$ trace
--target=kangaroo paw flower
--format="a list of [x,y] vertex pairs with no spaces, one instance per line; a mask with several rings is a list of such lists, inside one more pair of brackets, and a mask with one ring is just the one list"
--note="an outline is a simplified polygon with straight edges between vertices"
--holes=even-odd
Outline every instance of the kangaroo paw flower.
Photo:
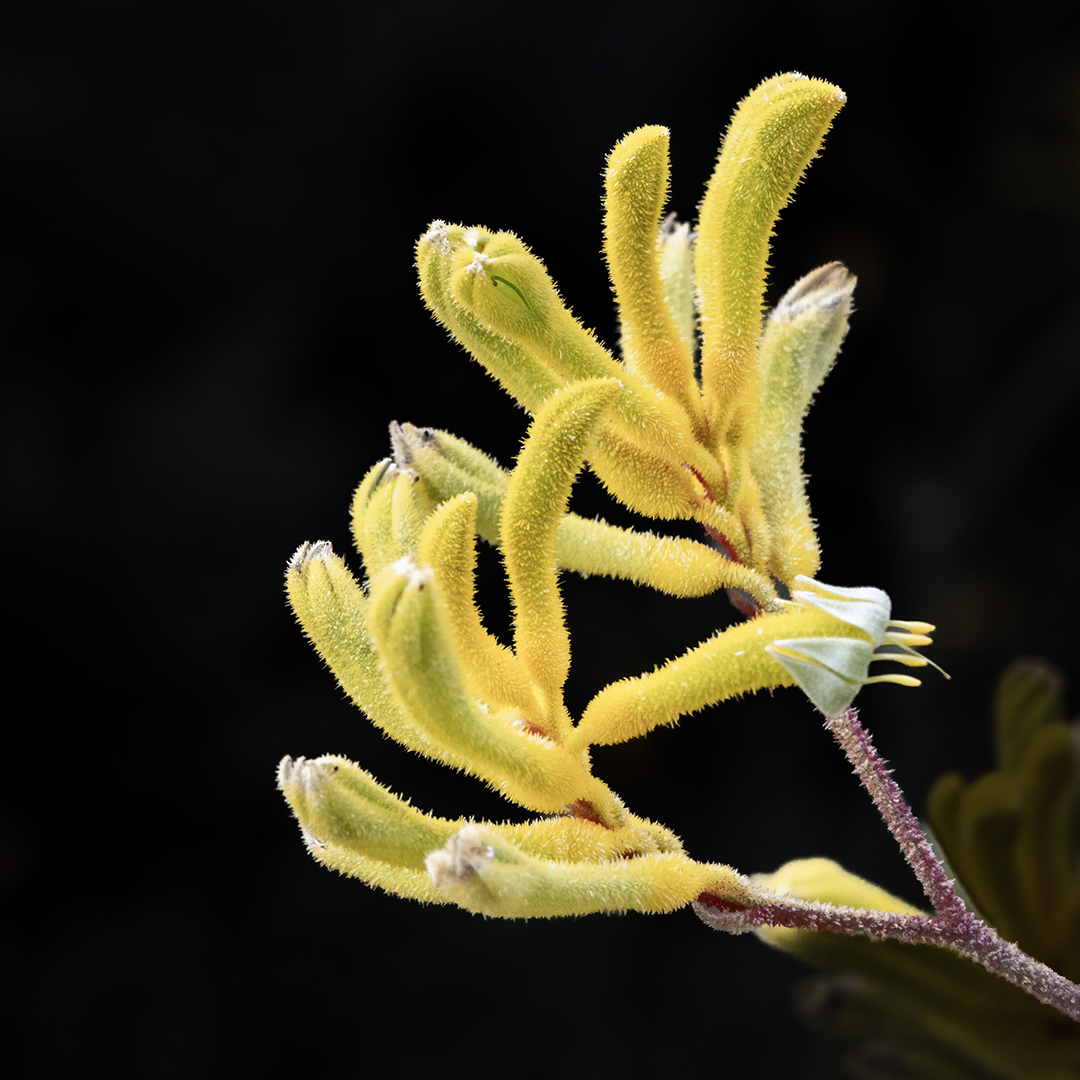
[[[285,585],[297,619],[348,695],[383,731],[408,748],[479,779],[540,818],[510,825],[437,819],[415,810],[344,758],[284,759],[278,779],[315,858],[402,895],[453,902],[484,914],[525,917],[620,909],[669,910],[706,894],[719,904],[753,904],[762,897],[726,866],[694,862],[672,831],[634,816],[592,770],[591,747],[620,742],[729,698],[798,683],[827,711],[841,709],[863,684],[885,678],[914,684],[910,675],[869,676],[875,658],[919,666],[931,626],[892,620],[887,596],[878,590],[837,590],[814,582],[819,553],[802,472],[801,430],[805,415],[847,332],[855,278],[835,262],[801,277],[762,323],[767,255],[775,221],[818,149],[845,95],[829,83],[790,74],[767,79],[740,104],[723,141],[695,231],[667,212],[670,131],[660,126],[639,127],[612,148],[604,174],[604,254],[619,312],[621,349],[612,352],[575,318],[539,257],[514,233],[434,221],[415,247],[422,300],[437,320],[531,415],[529,431],[511,469],[449,432],[398,421],[390,424],[390,455],[367,471],[352,500],[352,532],[364,566],[357,579],[326,543],[302,545],[288,566]],[[567,571],[621,578],[683,597],[726,591],[750,621],[728,627],[652,671],[602,687],[577,720],[563,701],[572,650],[559,579]],[[592,470],[615,500],[654,519],[695,523],[697,538],[585,519],[569,511],[573,484],[583,467]],[[511,641],[502,641],[485,623],[476,585],[477,538],[499,549],[512,613]]]

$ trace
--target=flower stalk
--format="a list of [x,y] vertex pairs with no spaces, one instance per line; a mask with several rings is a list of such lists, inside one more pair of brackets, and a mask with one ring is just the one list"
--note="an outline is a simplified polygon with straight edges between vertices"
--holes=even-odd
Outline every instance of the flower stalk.
[[935,911],[934,917],[902,910],[884,910],[789,898],[739,910],[706,896],[693,904],[697,915],[710,926],[733,934],[769,927],[866,936],[873,940],[890,940],[941,947],[971,959],[1074,1020],[1080,1021],[1080,987],[1000,937],[998,933],[968,910],[886,766],[852,707],[826,719],[825,725],[844,752],[920,882]]

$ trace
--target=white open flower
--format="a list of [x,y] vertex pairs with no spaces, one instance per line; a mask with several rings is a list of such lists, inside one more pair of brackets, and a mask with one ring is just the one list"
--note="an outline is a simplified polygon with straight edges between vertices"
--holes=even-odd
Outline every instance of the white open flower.
[[876,682],[891,682],[907,686],[919,686],[921,681],[907,674],[891,673],[869,676],[869,664],[875,660],[892,660],[910,667],[937,666],[915,651],[915,647],[931,644],[929,633],[936,628],[930,623],[891,619],[891,600],[884,591],[872,587],[844,588],[826,585],[801,575],[794,580],[802,587],[792,593],[794,602],[811,605],[862,631],[870,640],[854,637],[819,637],[776,640],[765,649],[783,666],[819,709],[828,716],[835,716],[847,708],[863,685]]

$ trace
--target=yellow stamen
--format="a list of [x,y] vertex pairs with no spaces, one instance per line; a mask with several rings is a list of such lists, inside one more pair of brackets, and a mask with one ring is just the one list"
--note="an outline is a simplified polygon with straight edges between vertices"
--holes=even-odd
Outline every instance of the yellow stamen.
[[908,647],[921,646],[932,644],[932,639],[924,634],[908,633],[896,633],[890,630],[885,633],[884,638],[886,642]]
[[921,681],[911,676],[902,674],[885,674],[871,677],[866,680],[867,685],[882,682],[887,682],[910,687],[916,687],[921,685]]
[[936,629],[936,625],[918,621],[909,621],[890,619],[889,625],[902,628],[912,633],[921,634],[928,634],[932,632]]

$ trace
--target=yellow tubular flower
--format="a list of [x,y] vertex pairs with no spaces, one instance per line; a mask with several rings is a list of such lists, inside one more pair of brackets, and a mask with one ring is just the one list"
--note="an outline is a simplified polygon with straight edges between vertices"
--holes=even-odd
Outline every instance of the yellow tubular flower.
[[705,416],[694,374],[694,360],[690,342],[680,334],[665,295],[656,241],[668,185],[668,130],[661,127],[642,127],[619,142],[609,157],[605,181],[605,254],[619,306],[624,362],[629,370],[638,371],[661,392],[675,399],[684,408],[697,441],[705,442]]
[[703,329],[702,380],[711,440],[740,456],[747,450],[756,425],[757,391],[756,351],[760,330],[769,242],[780,210],[787,203],[846,97],[837,87],[794,73],[766,80],[741,102],[729,126],[700,214],[696,267]]

